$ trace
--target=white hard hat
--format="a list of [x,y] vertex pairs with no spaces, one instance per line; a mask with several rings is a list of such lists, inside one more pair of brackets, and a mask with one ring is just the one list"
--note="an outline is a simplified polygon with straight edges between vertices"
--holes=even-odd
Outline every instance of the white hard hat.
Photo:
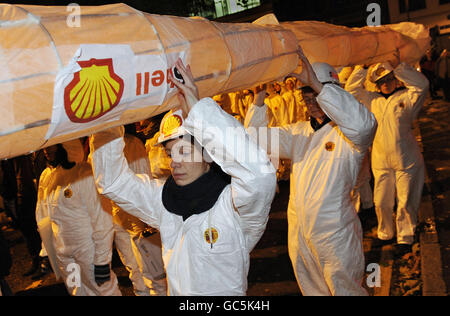
[[369,71],[369,80],[374,83],[380,79],[391,73],[393,70],[392,66],[388,63],[379,63],[372,66]]
[[182,136],[188,133],[183,126],[184,122],[182,111],[181,109],[174,111],[169,111],[163,118],[160,125],[160,133],[157,144],[161,144],[162,143]]
[[339,76],[336,70],[330,65],[326,63],[318,62],[312,63],[312,67],[319,81],[324,84],[325,83],[331,83],[340,84],[339,77]]
[[67,153],[67,157],[68,161],[78,163],[84,161],[85,155],[84,149],[80,139],[75,139],[70,141],[62,143],[62,145],[66,151]]

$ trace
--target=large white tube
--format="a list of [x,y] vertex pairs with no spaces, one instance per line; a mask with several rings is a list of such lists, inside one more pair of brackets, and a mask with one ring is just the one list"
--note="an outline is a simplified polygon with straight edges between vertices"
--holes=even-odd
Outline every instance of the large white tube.
[[[144,85],[152,80],[151,74],[139,69],[130,75],[133,80],[124,79],[121,88],[125,91],[136,91],[135,99],[121,99],[124,110],[110,122],[94,121],[71,132],[46,139],[58,95],[56,79],[71,63],[82,45],[126,45],[135,56],[159,56],[169,64],[170,55],[184,53],[185,62],[190,64],[202,97],[249,88],[259,84],[282,78],[295,70],[298,65],[297,49],[300,44],[311,61],[325,61],[335,66],[342,66],[377,61],[373,53],[382,59],[389,55],[399,39],[409,47],[407,51],[401,46],[402,58],[417,57],[423,50],[414,39],[391,29],[387,32],[377,28],[356,32],[349,29],[318,22],[296,22],[277,25],[237,24],[215,23],[202,18],[188,18],[154,15],[141,12],[123,4],[80,7],[79,25],[74,25],[67,7],[15,5],[0,4],[0,159],[28,153],[53,144],[88,135],[108,127],[135,122],[160,113],[176,105],[176,99],[172,94],[163,95],[163,101],[152,103],[144,94],[145,88],[136,83],[142,81]],[[112,79],[116,77],[109,68]]]

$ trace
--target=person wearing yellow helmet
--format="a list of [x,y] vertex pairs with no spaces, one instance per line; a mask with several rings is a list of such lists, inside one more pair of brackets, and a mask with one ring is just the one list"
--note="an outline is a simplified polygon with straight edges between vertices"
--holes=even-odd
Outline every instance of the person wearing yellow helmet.
[[212,98],[199,99],[199,93],[191,70],[178,59],[176,66],[185,81],[184,85],[170,77],[179,90],[180,108],[172,111],[161,121],[159,141],[171,158],[171,175],[163,184],[144,175],[136,175],[129,168],[123,154],[123,141],[121,128],[117,128],[94,134],[90,140],[94,174],[99,192],[111,199],[122,209],[160,231],[163,250],[163,259],[166,271],[169,295],[245,295],[247,290],[247,277],[250,260],[249,254],[263,234],[268,220],[268,215],[275,192],[276,180],[275,170],[265,152],[252,141],[242,125],[230,115],[224,112]]

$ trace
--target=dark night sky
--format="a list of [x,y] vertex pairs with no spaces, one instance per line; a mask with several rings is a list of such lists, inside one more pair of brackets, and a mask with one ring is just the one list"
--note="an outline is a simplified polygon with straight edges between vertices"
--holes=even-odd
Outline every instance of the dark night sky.
[[[360,1],[348,0],[261,0],[261,3],[272,2],[273,10],[277,17],[281,21],[312,20],[326,21],[330,23],[351,26],[364,26],[360,23],[365,23],[365,19],[367,15],[366,8],[368,3],[373,2],[373,0],[364,0]],[[115,3],[126,3],[134,8],[148,13],[187,16],[191,13],[190,7],[209,1],[211,6],[214,0],[126,0],[122,1],[106,0],[75,0],[63,1],[41,0],[18,0],[18,2],[23,4],[56,5],[67,5],[71,3],[76,3],[80,5],[101,5]],[[389,24],[387,10],[387,0],[378,0],[377,3],[381,4],[383,12],[382,19],[382,24]]]
[[150,13],[163,14],[183,15],[183,13],[187,8],[187,3],[190,1],[182,0],[130,0],[126,1],[104,0],[75,0],[63,1],[41,0],[19,0],[18,3],[25,4],[44,5],[63,6],[67,5],[71,3],[76,3],[81,6],[94,5],[101,5],[117,3],[125,3],[131,6],[136,9]]

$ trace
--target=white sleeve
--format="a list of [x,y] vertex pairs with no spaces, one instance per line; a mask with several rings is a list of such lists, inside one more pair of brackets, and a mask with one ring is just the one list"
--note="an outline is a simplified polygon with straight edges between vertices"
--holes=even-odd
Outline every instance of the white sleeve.
[[150,176],[151,174],[149,158],[147,154],[146,149],[144,145],[140,139],[135,136],[131,135],[125,135],[124,140],[125,138],[125,144],[124,153],[130,168],[132,170],[137,174],[146,174]]
[[348,92],[336,85],[332,84],[326,84],[317,98],[317,100],[321,108],[332,121],[337,124],[340,130],[345,136],[361,152],[365,152],[370,146],[373,140],[377,126],[377,122],[373,114],[363,105],[359,102]]
[[211,157],[222,169],[226,173],[231,176],[231,186],[233,203],[239,214],[242,229],[246,237],[248,250],[251,251],[261,237],[265,229],[272,201],[275,193],[276,181],[276,172],[266,153],[255,144],[241,124],[231,116],[227,114],[210,98],[205,98],[196,104],[191,110],[184,124],[186,129],[207,152]]
[[[245,118],[244,125],[251,137],[271,155],[278,156],[275,158],[292,159],[293,134],[291,129],[293,125],[289,124],[281,127],[274,127],[268,128],[268,124],[267,105],[262,106],[260,107],[252,104],[247,113]],[[272,148],[277,150],[277,152],[273,152]]]
[[145,174],[136,175],[129,167],[124,154],[123,128],[119,127],[94,134],[90,140],[90,144],[91,152],[90,157],[94,174],[95,183],[100,194],[104,195],[109,199],[113,201],[123,210],[151,226],[159,228],[161,213],[164,208],[161,201],[161,197],[162,187],[155,181]]
[[364,104],[367,108],[371,109],[371,104],[372,100],[378,96],[376,93],[365,90],[364,84],[366,80],[367,70],[361,66],[357,65],[348,79],[345,86],[345,90],[352,94],[357,100]]
[[428,92],[429,82],[427,78],[424,75],[405,63],[401,63],[394,71],[396,78],[403,82],[408,90],[408,95],[410,102],[409,106],[410,106],[413,114],[413,118],[415,119],[423,105],[426,98]]

